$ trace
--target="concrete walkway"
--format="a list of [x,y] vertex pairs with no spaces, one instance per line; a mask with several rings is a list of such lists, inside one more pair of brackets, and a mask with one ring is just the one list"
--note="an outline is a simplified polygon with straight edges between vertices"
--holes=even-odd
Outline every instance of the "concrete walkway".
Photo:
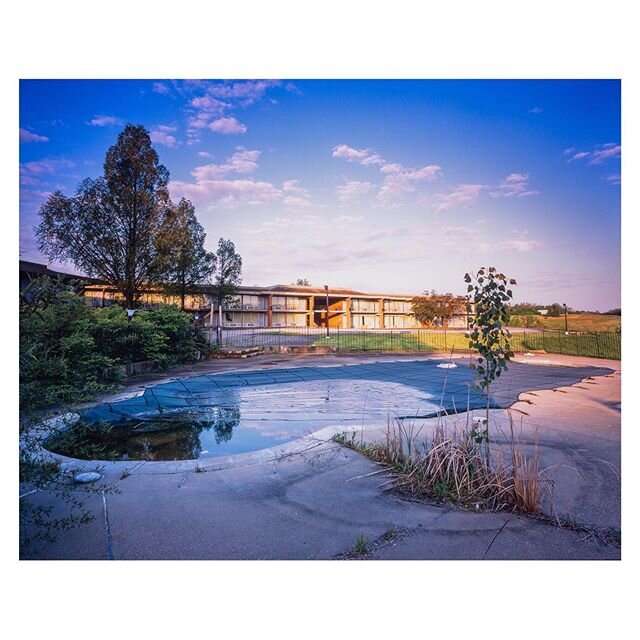
[[[120,493],[90,496],[86,503],[96,517],[91,524],[60,533],[56,541],[31,551],[24,557],[48,559],[331,559],[349,552],[362,534],[371,545],[370,552],[361,557],[384,559],[619,559],[620,547],[602,542],[592,531],[561,528],[512,514],[475,512],[410,502],[380,489],[386,474],[369,475],[381,468],[359,454],[322,439],[308,437],[276,455],[261,452],[240,457],[237,463],[209,461],[201,466],[196,463],[110,463],[101,468],[103,483],[115,485]],[[522,417],[522,436],[531,439],[536,431],[543,454],[543,466],[554,465],[550,472],[556,483],[554,501],[557,513],[587,527],[620,529],[620,521],[620,362],[546,355],[530,358],[542,364],[607,367],[614,371],[565,388],[522,394],[511,414]],[[415,360],[426,356],[369,356],[282,357],[264,356],[247,361],[220,361],[204,363],[169,376],[227,371],[302,366],[332,366],[365,362]],[[54,496],[41,492],[29,496],[36,504],[61,508]],[[123,398],[160,379],[135,380],[117,397]],[[491,419],[504,426],[508,418],[503,410],[494,410]],[[96,464],[67,461],[67,468],[94,468]],[[376,438],[375,429],[366,436]]]

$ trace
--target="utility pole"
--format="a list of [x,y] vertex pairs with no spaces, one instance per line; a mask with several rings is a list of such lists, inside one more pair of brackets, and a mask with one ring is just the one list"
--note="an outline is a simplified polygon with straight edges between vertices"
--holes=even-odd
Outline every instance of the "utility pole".
[[565,335],[568,335],[568,324],[567,311],[567,307],[566,303],[563,303],[564,310],[565,324]]
[[326,338],[329,338],[329,298],[328,285],[324,285],[325,292],[326,296]]

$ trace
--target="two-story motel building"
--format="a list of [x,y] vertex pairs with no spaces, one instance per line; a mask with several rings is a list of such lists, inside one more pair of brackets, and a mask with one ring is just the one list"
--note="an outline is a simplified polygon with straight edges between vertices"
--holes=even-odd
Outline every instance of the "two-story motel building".
[[[275,285],[268,287],[238,287],[236,295],[224,302],[222,312],[222,326],[230,328],[307,327],[327,327],[346,329],[395,329],[418,328],[422,325],[413,317],[411,301],[414,296],[377,293],[368,293],[342,288],[324,288],[289,285]],[[212,309],[218,310],[213,287],[202,284],[197,292],[186,297],[185,306],[188,311],[200,313],[205,323],[209,325]],[[88,285],[84,293],[89,303],[95,306],[107,306],[118,300],[119,296],[113,289],[99,285]],[[459,308],[445,325],[450,328],[467,328],[468,316],[462,297]],[[176,298],[159,293],[146,293],[141,300],[143,307],[176,302]],[[217,311],[213,316],[213,327],[218,325]]]

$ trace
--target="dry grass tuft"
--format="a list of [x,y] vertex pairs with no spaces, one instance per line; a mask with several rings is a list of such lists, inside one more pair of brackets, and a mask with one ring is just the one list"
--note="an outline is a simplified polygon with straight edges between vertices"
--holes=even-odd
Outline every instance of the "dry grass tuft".
[[400,419],[388,420],[385,441],[381,443],[358,442],[355,435],[338,434],[335,440],[358,451],[388,468],[393,477],[382,486],[399,489],[417,497],[423,497],[494,510],[515,509],[529,513],[539,513],[543,487],[550,485],[540,469],[540,455],[537,443],[533,443],[533,454],[527,455],[524,444],[514,436],[512,419],[510,415],[511,436],[506,447],[496,447],[494,441],[490,460],[486,455],[486,442],[479,438],[469,423],[448,425],[440,419],[430,439],[420,438],[421,429]]

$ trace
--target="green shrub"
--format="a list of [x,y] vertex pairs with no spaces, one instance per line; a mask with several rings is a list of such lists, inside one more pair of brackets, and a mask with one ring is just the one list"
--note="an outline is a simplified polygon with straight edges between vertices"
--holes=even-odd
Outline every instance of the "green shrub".
[[114,381],[115,373],[107,380],[104,373],[118,365],[137,361],[154,360],[164,367],[179,362],[190,362],[207,353],[209,346],[205,335],[193,327],[191,316],[175,307],[168,307],[156,310],[139,310],[130,321],[122,307],[92,308],[68,284],[48,278],[40,278],[30,284],[20,296],[20,406],[33,408],[54,403],[82,401],[108,388],[108,383]]

